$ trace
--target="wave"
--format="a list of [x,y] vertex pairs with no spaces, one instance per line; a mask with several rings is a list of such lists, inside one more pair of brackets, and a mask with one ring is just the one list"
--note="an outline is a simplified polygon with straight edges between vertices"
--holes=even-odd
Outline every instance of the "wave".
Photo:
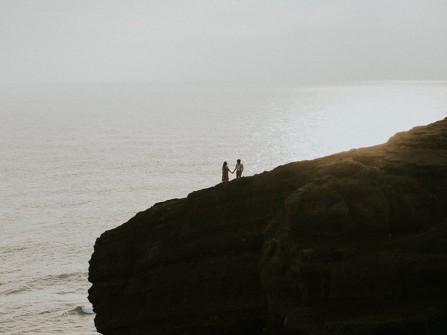
[[67,313],[63,313],[66,314],[77,314],[81,315],[90,314],[95,314],[92,304],[87,304],[79,306],[78,306]]
[[1,282],[0,285],[3,289],[0,289],[0,294],[6,295],[21,294],[32,291],[39,290],[39,291],[57,287],[61,289],[55,293],[65,295],[63,294],[76,293],[79,289],[79,282],[85,282],[88,275],[86,272],[72,272],[70,273],[63,273],[43,276],[38,278],[22,278],[22,283],[13,281],[5,282]]
[[67,273],[63,273],[47,275],[39,278],[34,278],[27,284],[33,287],[37,287],[40,288],[49,286],[53,286],[57,282],[74,282],[85,281],[88,275],[87,272],[71,272]]
[[24,293],[32,290],[32,287],[28,285],[23,285],[17,288],[8,289],[8,290],[1,292],[0,293],[7,296],[9,295],[18,294]]

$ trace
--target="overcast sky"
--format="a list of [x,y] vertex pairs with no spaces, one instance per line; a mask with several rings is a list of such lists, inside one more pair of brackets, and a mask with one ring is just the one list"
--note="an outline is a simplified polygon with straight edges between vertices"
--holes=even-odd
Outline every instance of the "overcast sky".
[[0,82],[80,82],[187,81],[225,81],[298,82],[345,80],[447,80],[447,0],[120,0],[0,0]]

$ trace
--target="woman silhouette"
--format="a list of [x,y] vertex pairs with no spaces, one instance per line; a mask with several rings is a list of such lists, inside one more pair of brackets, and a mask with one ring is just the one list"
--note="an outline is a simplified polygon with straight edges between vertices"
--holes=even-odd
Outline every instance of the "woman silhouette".
[[223,164],[222,169],[222,182],[228,182],[229,180],[229,172],[234,173],[232,172],[231,172],[228,166],[226,160]]

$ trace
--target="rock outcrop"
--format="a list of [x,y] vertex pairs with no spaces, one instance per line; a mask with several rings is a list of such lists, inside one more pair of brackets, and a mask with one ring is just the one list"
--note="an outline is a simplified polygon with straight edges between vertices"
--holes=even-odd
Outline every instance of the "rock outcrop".
[[267,172],[191,193],[187,198],[166,201],[138,214],[122,226],[104,233],[98,239],[90,262],[89,279],[93,284],[88,294],[96,313],[95,325],[102,334],[245,334],[347,334],[352,335],[389,334],[447,334],[447,174],[447,119],[395,135],[386,144],[349,151],[314,160],[291,163]]

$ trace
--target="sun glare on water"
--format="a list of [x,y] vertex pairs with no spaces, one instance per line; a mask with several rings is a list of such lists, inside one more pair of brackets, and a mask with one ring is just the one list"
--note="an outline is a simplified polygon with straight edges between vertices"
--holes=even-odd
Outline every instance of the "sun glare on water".
[[[446,113],[441,110],[437,103],[439,97],[420,90],[413,93],[407,89],[404,91],[392,86],[386,88],[370,86],[362,88],[361,93],[325,106],[319,112],[318,125],[312,135],[317,149],[313,153],[315,157],[348,150],[354,148],[366,147],[384,143],[397,132],[409,130],[414,127],[434,122],[445,117]],[[365,94],[365,90],[370,90],[370,94]]]

